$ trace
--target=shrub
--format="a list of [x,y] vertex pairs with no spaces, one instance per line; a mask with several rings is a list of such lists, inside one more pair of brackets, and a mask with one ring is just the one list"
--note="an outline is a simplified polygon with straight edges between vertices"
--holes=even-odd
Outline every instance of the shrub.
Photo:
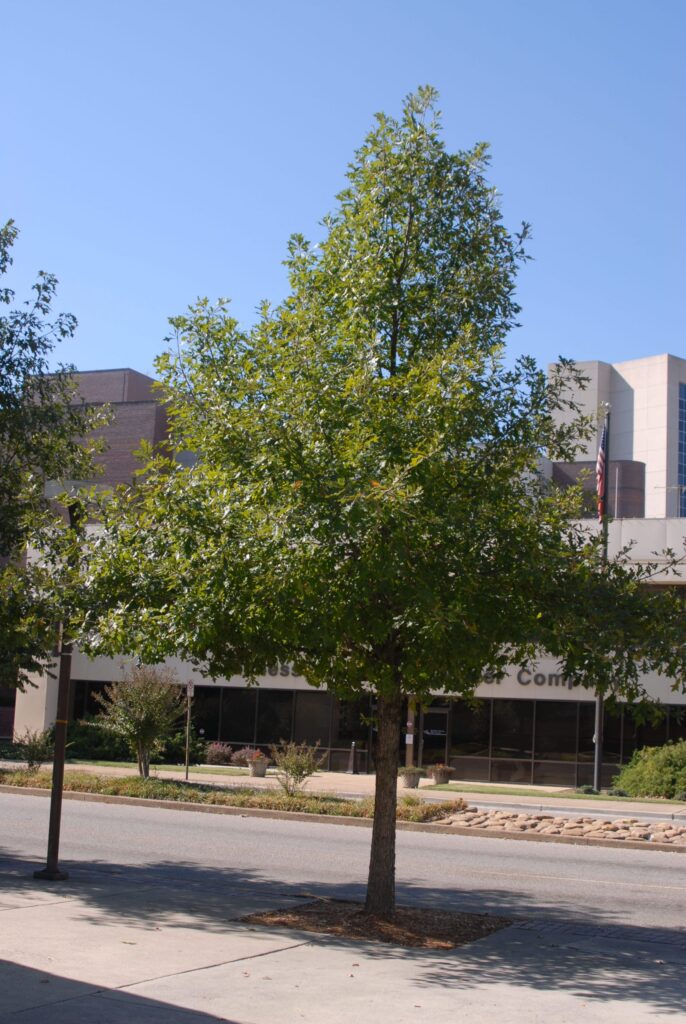
[[7,743],[0,743],[0,760],[5,760],[14,761],[23,759],[20,747],[16,743],[7,741]]
[[299,744],[282,740],[279,746],[271,746],[271,754],[276,767],[277,778],[285,793],[289,796],[293,796],[301,791],[307,778],[311,777],[321,766],[325,757],[319,753],[319,741],[315,746],[311,746],[304,742]]
[[[185,726],[175,732],[165,741],[154,759],[157,763],[176,764],[184,764],[186,755],[186,732]],[[196,733],[195,727],[191,724],[189,743],[189,764],[200,764],[205,762],[208,743]]]
[[105,729],[94,719],[84,719],[69,723],[67,739],[67,757],[89,760],[118,761],[128,761],[132,755],[127,743],[123,738]]
[[33,731],[27,728],[22,736],[18,737],[15,744],[19,749],[21,758],[27,762],[28,769],[32,770],[39,767],[44,763],[52,760],[54,753],[54,747],[50,731]]
[[212,765],[230,765],[232,762],[232,748],[227,744],[219,742],[212,742],[207,745],[205,757],[205,763]]
[[232,758],[232,763],[239,766],[248,766],[252,761],[265,759],[268,760],[267,755],[258,748],[244,747],[237,751]]
[[649,797],[673,799],[686,790],[686,739],[676,743],[671,742],[659,747],[647,747],[635,752],[630,762],[624,766],[613,780],[614,785],[626,791],[629,796],[638,797]]

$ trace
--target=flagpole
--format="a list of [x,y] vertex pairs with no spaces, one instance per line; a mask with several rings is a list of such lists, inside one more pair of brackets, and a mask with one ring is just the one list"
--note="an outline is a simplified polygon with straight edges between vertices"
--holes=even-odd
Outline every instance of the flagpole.
[[[598,486],[598,516],[601,522],[602,538],[602,561],[605,566],[608,560],[608,517],[607,513],[608,495],[608,485],[610,462],[610,424],[611,414],[609,404],[605,412],[605,420],[600,443],[596,468],[596,475]],[[593,788],[599,792],[601,788],[601,776],[603,749],[603,735],[604,703],[602,693],[596,693],[595,710],[594,757]]]

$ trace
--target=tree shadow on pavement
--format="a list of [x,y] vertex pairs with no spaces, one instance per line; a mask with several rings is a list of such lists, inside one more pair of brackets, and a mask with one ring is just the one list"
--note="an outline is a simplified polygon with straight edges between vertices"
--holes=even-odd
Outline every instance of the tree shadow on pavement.
[[[686,1002],[686,947],[677,948],[660,941],[669,935],[656,935],[652,929],[618,928],[614,937],[611,929],[573,927],[569,929],[560,928],[557,935],[555,926],[538,929],[517,925],[460,950],[458,956],[437,960],[429,965],[417,983],[423,987],[439,986],[446,990],[461,992],[505,985],[524,991],[551,991],[568,994],[582,1001],[606,1004],[611,1001],[639,1006],[653,1014],[661,1013],[677,1014],[681,1020]],[[631,1005],[627,1005],[627,1020],[631,1020]],[[605,949],[600,950],[605,937]]]
[[[407,976],[418,986],[466,991],[506,985],[528,990],[561,991],[594,1002],[614,1000],[643,1006],[650,1012],[682,1013],[686,998],[686,932],[643,928],[608,922],[607,911],[582,913],[553,905],[543,908],[526,893],[485,889],[461,893],[405,883],[398,887],[398,903],[512,917],[513,926],[475,943],[445,953],[388,946],[359,939],[351,940],[309,932],[282,932],[322,950],[347,948],[371,959],[404,960]],[[99,928],[122,924],[138,929],[189,928],[220,934],[239,929],[260,933],[259,926],[240,923],[239,918],[256,911],[286,906],[291,902],[319,898],[363,900],[365,886],[355,883],[333,885],[305,880],[296,885],[268,877],[265,872],[207,867],[165,859],[142,866],[100,862],[64,865],[70,872],[69,881],[49,884],[34,882],[25,858],[14,857],[9,851],[0,855],[0,889],[27,903],[43,897],[71,904],[69,912],[86,925]]]
[[72,1024],[76,1021],[93,1022],[100,1024],[210,1024],[219,1020],[227,1024],[239,1024],[237,1022],[196,1011],[180,1008],[168,1003],[118,990],[84,983],[43,971],[0,960],[0,1024],[15,1024],[19,1020],[24,1024]]

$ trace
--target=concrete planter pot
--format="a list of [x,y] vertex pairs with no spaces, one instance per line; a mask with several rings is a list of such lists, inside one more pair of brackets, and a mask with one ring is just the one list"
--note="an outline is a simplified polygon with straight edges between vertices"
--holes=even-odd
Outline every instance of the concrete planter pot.
[[455,771],[453,768],[444,766],[439,767],[434,767],[430,768],[430,773],[433,779],[435,785],[447,784],[450,780]]
[[423,771],[419,770],[408,770],[401,773],[402,784],[403,788],[418,788],[419,781],[423,774]]
[[252,761],[249,762],[249,772],[252,777],[265,777],[269,762],[266,758]]

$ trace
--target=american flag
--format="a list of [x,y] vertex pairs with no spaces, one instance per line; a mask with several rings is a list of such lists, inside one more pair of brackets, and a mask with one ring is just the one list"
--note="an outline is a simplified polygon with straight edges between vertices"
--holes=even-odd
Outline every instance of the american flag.
[[597,512],[599,521],[602,522],[606,509],[606,466],[607,444],[607,423],[605,423],[602,430],[597,456],[596,469]]

